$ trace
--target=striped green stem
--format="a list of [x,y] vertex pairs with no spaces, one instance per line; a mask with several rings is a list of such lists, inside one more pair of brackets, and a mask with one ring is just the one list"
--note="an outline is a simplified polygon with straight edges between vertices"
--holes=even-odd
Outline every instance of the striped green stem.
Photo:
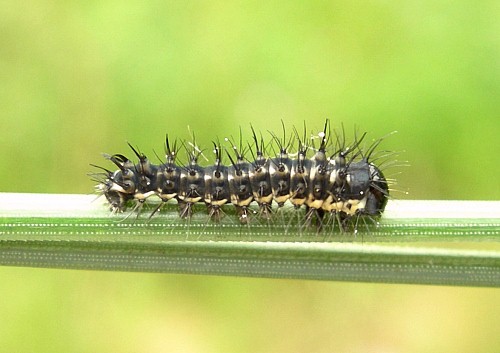
[[440,201],[391,201],[379,225],[360,225],[358,234],[340,233],[335,226],[319,233],[314,229],[302,229],[297,211],[290,209],[279,210],[275,222],[254,222],[249,227],[239,225],[229,206],[227,210],[228,214],[221,223],[208,222],[206,214],[199,212],[189,221],[180,220],[175,211],[175,205],[168,206],[149,221],[147,210],[137,220],[135,214],[126,219],[126,215],[110,215],[100,198],[83,195],[11,194],[0,194],[0,264],[15,266],[180,273],[357,281],[482,286],[500,286],[500,202]]

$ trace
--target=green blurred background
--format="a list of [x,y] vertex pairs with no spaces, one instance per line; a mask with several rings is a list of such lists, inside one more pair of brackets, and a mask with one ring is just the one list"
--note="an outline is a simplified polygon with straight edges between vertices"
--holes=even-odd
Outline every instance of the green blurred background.
[[[384,140],[384,148],[404,152],[400,159],[409,161],[411,166],[397,170],[400,190],[409,190],[410,195],[396,194],[398,198],[499,200],[500,70],[500,8],[497,1],[269,1],[265,2],[181,1],[103,1],[24,1],[0,3],[0,141],[2,146],[0,192],[91,193],[94,186],[86,175],[92,163],[106,165],[100,152],[130,154],[125,142],[129,141],[154,158],[153,150],[161,154],[164,135],[188,137],[188,124],[197,134],[198,142],[205,147],[217,136],[236,135],[241,125],[247,135],[249,123],[262,130],[279,131],[282,118],[288,126],[306,124],[319,131],[326,117],[350,132],[357,127],[375,139],[397,129],[398,133]],[[0,268],[0,345],[3,351],[72,352],[295,352],[366,351],[389,352],[491,352],[499,348],[500,301],[497,290],[483,289],[338,283],[189,276]]]

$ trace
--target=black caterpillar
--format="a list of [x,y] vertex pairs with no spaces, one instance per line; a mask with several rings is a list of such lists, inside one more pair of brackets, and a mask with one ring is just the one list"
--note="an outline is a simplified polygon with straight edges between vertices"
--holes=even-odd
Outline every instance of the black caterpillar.
[[[230,146],[229,151],[218,142],[214,142],[215,164],[203,167],[197,161],[203,154],[194,141],[190,142],[176,140],[172,143],[167,134],[165,144],[166,161],[158,165],[152,164],[148,158],[129,143],[130,147],[139,160],[136,164],[122,154],[104,155],[119,168],[115,171],[96,166],[105,172],[91,174],[98,183],[97,191],[106,197],[112,212],[124,212],[132,201],[136,202],[134,210],[139,210],[147,199],[155,194],[161,201],[151,214],[151,218],[168,200],[177,200],[180,218],[191,218],[195,204],[204,203],[212,220],[219,221],[224,214],[222,207],[229,204],[235,206],[241,224],[247,224],[254,215],[263,219],[270,219],[276,211],[273,207],[273,202],[280,208],[289,201],[296,209],[305,208],[305,226],[315,223],[318,228],[322,227],[326,214],[332,217],[343,231],[355,219],[355,225],[361,216],[375,221],[382,215],[389,196],[388,183],[380,168],[374,164],[374,151],[383,139],[376,140],[364,152],[360,146],[367,133],[355,138],[352,144],[346,144],[344,132],[334,135],[336,139],[331,139],[329,121],[326,120],[323,131],[308,138],[305,127],[301,137],[296,128],[288,138],[283,125],[283,138],[270,133],[270,142],[266,144],[262,135],[258,135],[252,127],[252,144],[244,145],[240,134],[239,148],[232,139],[225,139]],[[185,149],[187,153],[187,164],[179,164],[177,160],[180,149]],[[268,149],[274,150],[274,157],[265,156]],[[223,164],[224,155],[228,157],[229,163]],[[296,145],[294,155],[288,152]],[[257,203],[258,209],[251,205]]]

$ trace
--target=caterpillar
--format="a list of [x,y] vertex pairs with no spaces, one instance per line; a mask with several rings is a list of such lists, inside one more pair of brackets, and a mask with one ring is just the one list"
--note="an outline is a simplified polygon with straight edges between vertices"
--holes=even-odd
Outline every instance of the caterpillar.
[[[112,212],[124,212],[131,205],[138,215],[145,201],[155,196],[160,201],[149,217],[158,213],[167,202],[178,203],[178,210],[180,218],[191,219],[196,204],[205,204],[209,218],[218,223],[225,214],[222,207],[234,206],[239,222],[244,225],[250,223],[251,219],[270,220],[286,204],[291,204],[295,210],[304,209],[303,226],[320,230],[326,222],[337,223],[341,232],[353,227],[356,232],[359,219],[378,220],[384,211],[389,195],[389,185],[380,167],[376,165],[375,151],[383,139],[376,140],[366,149],[361,148],[367,132],[355,137],[353,143],[347,144],[344,129],[339,133],[330,133],[330,120],[326,120],[320,133],[307,135],[305,124],[302,134],[295,127],[288,137],[283,123],[283,135],[279,137],[270,131],[268,141],[251,126],[252,138],[245,143],[240,129],[239,144],[232,138],[224,138],[225,147],[219,140],[213,141],[214,164],[203,167],[199,162],[200,157],[204,157],[203,150],[197,146],[193,133],[191,141],[172,139],[166,134],[164,147],[166,160],[155,165],[137,148],[127,143],[137,158],[137,163],[122,154],[104,155],[117,169],[111,170],[95,165],[102,172],[90,174],[97,183],[96,190],[100,195],[104,195]],[[178,162],[181,150],[185,151],[187,159],[185,163]]]

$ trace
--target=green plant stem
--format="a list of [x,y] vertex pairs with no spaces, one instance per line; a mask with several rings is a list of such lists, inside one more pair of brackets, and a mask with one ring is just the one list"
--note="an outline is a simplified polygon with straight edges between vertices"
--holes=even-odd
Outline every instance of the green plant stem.
[[207,222],[207,216],[199,212],[189,221],[180,220],[174,211],[175,204],[148,221],[148,212],[136,220],[134,214],[124,221],[125,214],[110,216],[102,200],[93,201],[95,196],[74,195],[15,194],[0,194],[0,265],[60,268],[205,274],[380,282],[482,286],[500,286],[500,202],[436,201],[408,201],[390,202],[384,217],[378,226],[362,226],[357,234],[303,230],[293,221],[296,213],[285,209],[279,224],[255,223],[249,229],[233,222],[236,216],[228,214],[224,221],[218,224]]

